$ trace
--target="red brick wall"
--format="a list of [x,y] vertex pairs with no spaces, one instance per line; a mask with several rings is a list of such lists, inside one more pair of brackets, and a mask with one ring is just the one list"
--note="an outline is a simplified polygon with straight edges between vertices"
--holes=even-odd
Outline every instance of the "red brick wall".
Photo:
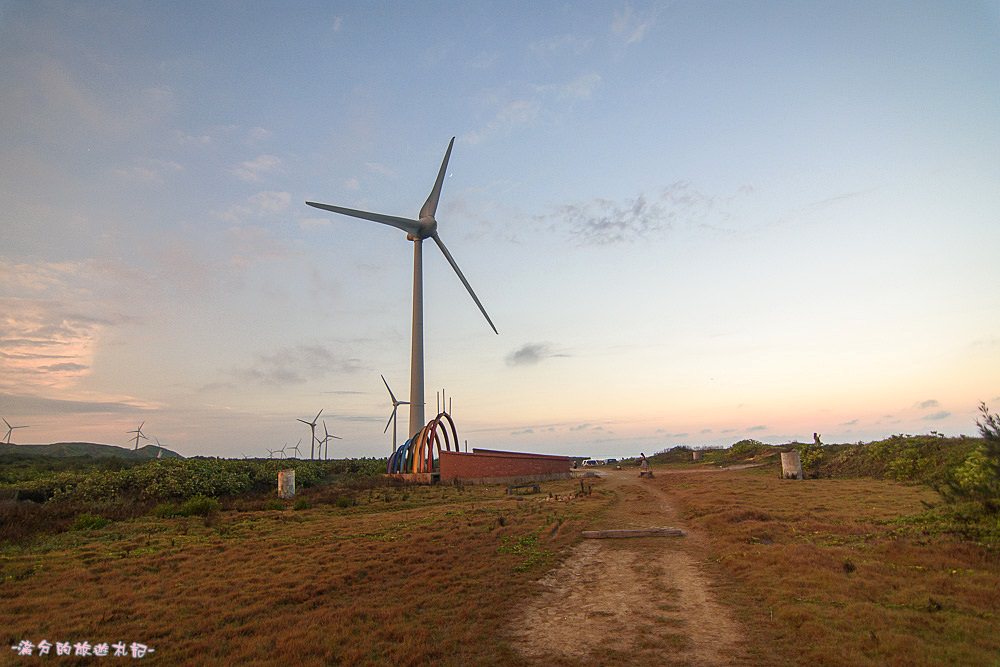
[[467,481],[506,481],[548,479],[570,476],[571,461],[570,457],[476,449],[471,453],[441,451],[440,456],[440,481],[445,482],[458,480]]

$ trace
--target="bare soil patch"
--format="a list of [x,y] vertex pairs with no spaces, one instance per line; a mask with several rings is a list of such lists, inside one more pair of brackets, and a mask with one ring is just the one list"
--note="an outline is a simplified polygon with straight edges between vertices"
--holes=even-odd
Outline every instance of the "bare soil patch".
[[[722,665],[740,661],[741,627],[713,592],[713,585],[699,564],[699,536],[689,532],[687,537],[657,537],[622,540],[587,540],[575,546],[571,555],[541,581],[543,593],[525,604],[510,626],[515,645],[526,659],[541,664],[671,664]],[[593,528],[634,528],[660,526],[686,527],[679,524],[678,516],[654,480],[638,480],[633,471],[609,471],[601,484],[619,498]]]

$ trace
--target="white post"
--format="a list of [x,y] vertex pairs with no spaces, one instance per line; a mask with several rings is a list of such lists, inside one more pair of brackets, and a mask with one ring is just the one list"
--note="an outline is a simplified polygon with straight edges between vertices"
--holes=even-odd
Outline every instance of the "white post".
[[792,452],[781,452],[782,479],[804,479],[800,456],[798,451],[794,450]]
[[282,499],[289,499],[295,496],[295,469],[286,469],[278,472],[278,497]]

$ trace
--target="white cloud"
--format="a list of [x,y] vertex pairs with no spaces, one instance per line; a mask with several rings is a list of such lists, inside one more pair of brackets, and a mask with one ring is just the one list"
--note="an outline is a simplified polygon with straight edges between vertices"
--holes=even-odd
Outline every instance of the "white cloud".
[[232,173],[242,180],[249,182],[259,182],[263,176],[275,170],[281,166],[282,160],[276,156],[264,154],[259,156],[252,160],[243,162],[232,170]]
[[474,145],[495,134],[508,132],[517,127],[530,124],[537,118],[540,110],[540,105],[537,101],[529,99],[519,99],[507,103],[499,110],[491,121],[482,129],[468,132],[461,137],[464,142]]
[[250,218],[260,218],[280,213],[286,210],[290,203],[291,197],[290,193],[283,191],[261,191],[247,198],[245,203],[232,205],[224,211],[216,213],[219,218],[228,222],[240,223]]
[[622,13],[616,12],[611,25],[611,30],[614,35],[625,43],[626,45],[641,42],[645,36],[646,32],[654,22],[653,16],[640,16],[635,13],[630,5],[626,5]]
[[372,162],[366,162],[365,165],[366,169],[370,172],[385,176],[392,177],[396,175],[395,171],[388,167],[380,163]]
[[277,213],[287,209],[290,202],[290,193],[282,191],[266,191],[255,194],[249,198],[250,203],[262,214],[273,213]]
[[255,127],[248,131],[248,139],[252,142],[260,142],[268,139],[272,136],[272,132],[262,127]]
[[562,53],[574,56],[580,56],[589,49],[593,42],[592,39],[580,37],[575,35],[567,34],[550,37],[536,41],[529,45],[529,51],[537,56],[546,57]]

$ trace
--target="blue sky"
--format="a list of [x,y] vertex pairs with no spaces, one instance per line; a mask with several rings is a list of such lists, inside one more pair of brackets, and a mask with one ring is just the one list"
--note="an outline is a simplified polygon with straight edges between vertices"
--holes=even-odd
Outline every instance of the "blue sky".
[[1000,9],[997,3],[495,3],[90,3],[0,2],[0,199],[5,223],[0,260],[0,408],[21,443],[81,439],[123,444],[136,424],[182,454],[257,455],[308,434],[295,420],[323,411],[343,456],[383,455],[390,447],[383,429],[390,410],[380,372],[403,400],[408,386],[411,247],[399,230],[309,209],[307,199],[413,217],[426,199],[449,139],[457,137],[437,216],[441,234],[501,333],[495,336],[434,246],[424,248],[427,400],[442,386],[452,398],[461,438],[476,446],[611,457],[685,444],[728,444],[746,436],[776,443],[821,432],[826,441],[858,441],[900,432],[972,433],[979,400],[1000,408],[1000,273],[994,256],[1000,234]]

